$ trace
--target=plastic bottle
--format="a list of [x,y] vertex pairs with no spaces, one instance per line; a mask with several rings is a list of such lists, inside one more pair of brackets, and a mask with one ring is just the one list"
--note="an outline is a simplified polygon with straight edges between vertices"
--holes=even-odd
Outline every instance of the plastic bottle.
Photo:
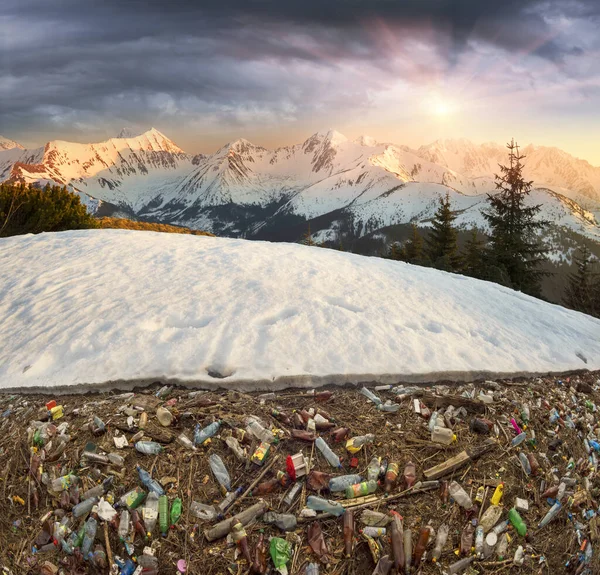
[[241,447],[238,440],[231,436],[225,439],[225,443],[234,454],[239,461],[245,462],[247,458],[247,454]]
[[437,443],[445,445],[450,445],[454,439],[454,435],[452,430],[444,427],[440,427],[436,425],[433,430],[431,436],[431,441]]
[[90,553],[96,535],[97,527],[97,520],[93,517],[89,517],[85,524],[83,542],[82,541],[81,551],[84,558],[87,559]]
[[514,447],[518,446],[526,440],[527,436],[526,432],[520,432],[511,442],[511,446]]
[[460,547],[460,552],[463,556],[470,555],[473,544],[473,539],[475,530],[475,526],[470,522],[468,522],[463,529],[461,536]]
[[475,556],[466,557],[450,565],[448,572],[449,575],[456,575],[464,572],[474,560]]
[[126,540],[130,530],[130,514],[127,509],[123,509],[121,513],[119,522],[118,535],[121,540]]
[[557,500],[537,526],[540,529],[544,527],[554,519],[555,519],[560,512],[562,508],[562,504]]
[[92,428],[92,432],[96,435],[100,435],[104,433],[106,430],[106,426],[104,422],[97,416],[95,415],[93,418]]
[[377,480],[379,476],[380,466],[380,458],[374,456],[371,460],[367,469],[367,480]]
[[480,523],[485,533],[491,530],[496,524],[499,520],[503,512],[503,508],[496,505],[490,505],[486,510],[481,518]]
[[365,496],[376,491],[378,486],[377,482],[373,480],[369,481],[363,482],[352,485],[347,487],[345,493],[347,499]]
[[165,493],[163,488],[158,481],[154,480],[151,476],[149,472],[145,470],[139,465],[136,466],[140,481],[148,491],[156,493],[159,496]]
[[498,538],[498,542],[496,548],[496,552],[498,560],[501,561],[505,559],[508,548],[509,541],[507,533],[501,533]]
[[354,528],[355,528],[353,510],[346,510],[344,513],[343,524],[343,528],[344,550],[346,558],[352,557],[353,546]]
[[233,541],[237,544],[246,560],[248,562],[248,566],[252,566],[252,559],[250,554],[246,532],[242,524],[238,522],[234,525],[233,525],[231,533]]
[[252,565],[252,572],[258,575],[266,575],[267,569],[267,561],[268,549],[266,544],[263,530],[260,531],[258,542],[255,549],[255,557],[254,561]]
[[305,575],[319,575],[319,564],[315,563],[309,563],[307,566],[305,571]]
[[59,477],[53,480],[50,485],[50,489],[55,492],[69,489],[70,486],[79,483],[79,477],[75,475],[70,474],[63,476]]
[[102,570],[106,570],[107,566],[107,560],[106,553],[104,549],[101,545],[97,544],[94,548],[94,552],[90,553],[89,560],[93,563],[95,567],[102,571]]
[[154,492],[149,493],[142,511],[142,514],[146,530],[147,537],[151,537],[156,525],[158,519],[159,507],[159,496]]
[[182,510],[182,500],[179,498],[175,498],[171,504],[170,515],[170,526],[175,525],[179,520],[181,516]]
[[520,545],[519,545],[515,552],[513,560],[514,565],[518,566],[522,566],[524,562],[524,548]]
[[210,521],[214,520],[217,516],[217,512],[214,506],[207,505],[199,502],[193,501],[190,506],[190,513],[196,517],[202,520],[206,521]]
[[520,536],[525,537],[527,532],[527,527],[525,523],[516,509],[512,508],[509,512],[508,518],[510,522]]
[[178,443],[185,448],[193,451],[197,450],[192,440],[189,439],[185,434],[186,433],[181,433],[176,439],[177,443]]
[[137,441],[135,444],[135,449],[139,452],[148,455],[158,455],[163,451],[163,447],[159,443],[151,441]]
[[114,480],[114,476],[109,476],[100,484],[94,487],[83,493],[80,497],[81,502],[93,497],[99,498],[108,491],[111,487]]
[[400,408],[400,404],[398,404],[394,403],[389,400],[384,403],[377,405],[377,409],[380,411],[387,413],[396,413],[398,412]]
[[168,499],[166,495],[159,496],[159,526],[160,532],[163,537],[166,537],[168,531],[169,525],[169,504]]
[[341,468],[341,463],[339,458],[331,449],[324,440],[319,436],[315,441],[316,446],[331,466],[335,468]]
[[298,482],[293,485],[293,486],[290,490],[285,497],[283,501],[284,505],[288,507],[291,506],[295,499],[302,489],[304,483]]
[[394,559],[394,565],[397,572],[400,573],[400,571],[403,567],[405,562],[405,552],[403,538],[403,517],[394,511],[391,512],[392,519],[390,529],[392,544],[392,548]]
[[447,524],[442,524],[439,528],[437,534],[436,540],[434,548],[432,552],[432,560],[434,563],[438,561],[442,553],[443,548],[446,544],[449,532],[449,528]]
[[413,557],[413,567],[418,568],[421,562],[424,553],[427,547],[431,533],[431,526],[426,526],[428,527],[421,528],[417,542],[414,550]]
[[137,487],[124,494],[119,501],[120,505],[125,506],[130,510],[137,508],[144,500],[148,494],[141,488]]
[[259,422],[254,419],[249,419],[247,426],[247,431],[262,442],[270,444],[274,442],[275,438],[273,434],[270,430],[265,429]]
[[383,401],[376,395],[368,389],[364,387],[362,387],[359,392],[376,405],[380,405]]
[[486,535],[484,542],[483,555],[486,559],[490,557],[493,553],[498,541],[498,537],[495,533],[491,532]]
[[415,484],[416,478],[416,468],[415,464],[410,460],[405,466],[403,474],[404,482],[407,489],[411,488]]
[[403,538],[405,557],[405,573],[410,573],[411,569],[413,551],[412,542],[412,533],[410,529],[405,529],[403,534]]
[[475,551],[478,558],[483,558],[484,540],[484,533],[483,529],[480,525],[475,528]]
[[307,499],[306,504],[308,508],[313,510],[326,512],[339,517],[344,513],[344,508],[340,503],[333,501],[324,499],[320,497],[310,495]]
[[292,531],[296,529],[297,524],[297,520],[295,515],[289,514],[284,514],[272,512],[267,512],[262,516],[262,521],[268,524],[273,524],[280,529],[284,531]]
[[117,453],[113,452],[109,453],[107,457],[108,457],[109,463],[119,466],[123,466],[125,462],[125,458]]
[[85,500],[73,507],[72,511],[74,518],[80,517],[90,512],[94,506],[98,503],[99,497],[95,496]]
[[493,495],[492,494],[491,503],[496,506],[499,506],[503,495],[504,485],[504,483],[500,483],[496,488]]
[[464,489],[456,481],[452,481],[449,485],[449,494],[454,500],[458,504],[465,509],[470,509],[473,507],[473,503],[471,499]]
[[531,467],[528,459],[526,454],[520,451],[519,456],[519,460],[521,464],[521,466],[526,475],[531,475]]
[[385,476],[384,484],[385,492],[388,493],[392,490],[396,483],[398,477],[399,471],[399,465],[396,463],[389,463],[386,471]]
[[384,527],[380,527],[366,526],[360,531],[363,535],[374,538],[381,537],[385,537],[387,534],[387,529]]
[[224,515],[226,511],[244,491],[244,487],[239,487],[234,491],[227,493],[222,501],[218,504],[216,508],[220,516]]
[[540,470],[540,466],[538,461],[537,460],[537,459],[533,453],[527,453],[527,458],[529,462],[531,471],[531,474],[535,476],[539,474]]
[[214,453],[209,456],[209,463],[211,470],[217,481],[225,491],[225,492],[229,492],[231,489],[231,480],[228,472],[222,460],[217,454]]
[[170,426],[173,420],[173,414],[169,410],[161,406],[156,409],[156,415],[159,422],[162,426],[166,427]]
[[195,430],[194,437],[194,443],[196,446],[201,445],[208,439],[214,436],[218,432],[221,425],[221,421],[216,421],[205,427],[201,429],[199,425],[197,425]]
[[359,475],[356,474],[352,475],[346,475],[334,477],[329,481],[329,488],[330,492],[335,493],[345,491],[348,487],[361,482],[363,478]]
[[345,448],[349,453],[354,454],[361,450],[363,446],[368,443],[372,443],[375,438],[374,434],[367,434],[363,436],[358,436],[351,438],[347,440]]

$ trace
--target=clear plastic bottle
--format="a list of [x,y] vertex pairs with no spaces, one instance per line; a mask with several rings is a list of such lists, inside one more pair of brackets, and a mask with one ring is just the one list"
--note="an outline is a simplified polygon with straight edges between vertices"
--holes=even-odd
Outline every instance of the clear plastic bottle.
[[90,498],[94,497],[99,498],[110,489],[114,480],[114,476],[109,476],[100,484],[88,490],[80,495],[80,500],[83,501]]
[[412,561],[413,550],[412,539],[412,533],[410,529],[404,529],[403,539],[405,556],[405,573],[410,573],[411,569]]
[[77,518],[82,516],[90,512],[94,506],[98,503],[99,497],[95,496],[87,499],[74,506],[72,510],[73,516]]
[[119,522],[118,535],[121,540],[126,540],[130,530],[130,514],[127,509],[123,509],[121,513]]
[[259,422],[254,419],[250,419],[247,424],[247,431],[252,435],[261,441],[265,443],[273,443],[275,438],[273,434],[270,430],[265,429]]
[[485,538],[484,542],[483,557],[487,559],[487,558],[491,557],[498,542],[498,536],[494,533],[490,531]]
[[283,501],[284,505],[287,507],[291,506],[295,499],[302,489],[304,483],[300,482],[296,482],[286,495]]
[[362,387],[359,392],[376,405],[380,405],[383,401],[376,395],[368,389],[364,387]]
[[344,513],[344,507],[337,502],[329,500],[324,499],[320,497],[310,495],[307,499],[307,507],[313,510],[326,512],[339,517]]
[[144,506],[142,510],[142,515],[146,532],[148,537],[151,537],[157,523],[159,510],[159,496],[154,492],[150,492],[147,498]]
[[225,439],[225,443],[234,454],[239,461],[244,462],[247,460],[247,455],[244,449],[240,446],[239,442],[235,437],[230,436]]
[[503,508],[496,505],[490,505],[483,514],[480,521],[480,525],[484,528],[484,534],[491,530],[496,524],[499,520],[503,512]]
[[478,558],[483,558],[484,542],[484,533],[483,529],[480,524],[475,531],[475,551]]
[[557,517],[561,510],[563,505],[557,500],[537,526],[539,529],[543,528],[555,518]]
[[284,531],[292,531],[296,529],[297,524],[297,520],[295,515],[289,514],[283,514],[272,512],[268,512],[263,515],[262,519],[265,523],[269,524],[273,524],[280,529]]
[[396,413],[398,412],[400,408],[400,404],[398,404],[394,403],[389,400],[384,403],[377,405],[377,409],[385,413]]
[[387,533],[387,529],[384,527],[377,527],[367,526],[362,529],[363,535],[374,538],[381,537],[385,537]]
[[370,462],[367,471],[367,480],[377,480],[379,476],[380,468],[380,458],[376,457],[373,457]]
[[522,566],[524,562],[524,548],[520,545],[519,545],[515,552],[513,559],[513,561],[514,565],[518,566]]
[[53,480],[50,485],[50,489],[55,492],[66,490],[72,485],[78,484],[79,480],[78,476],[71,474],[57,478]]
[[341,468],[341,463],[339,458],[331,449],[324,440],[319,436],[315,441],[316,446],[331,466],[337,468]]
[[519,456],[519,460],[521,464],[521,466],[526,475],[531,475],[531,467],[528,459],[526,454],[520,451]]
[[363,482],[351,485],[347,487],[345,491],[345,495],[347,499],[365,496],[375,492],[379,486],[375,480],[370,480],[372,481]]
[[158,455],[163,451],[163,447],[159,443],[151,441],[137,441],[135,444],[135,449],[139,452],[148,455]]
[[526,440],[527,436],[526,432],[520,432],[511,442],[511,446],[514,447],[518,446]]
[[447,524],[442,524],[439,528],[437,534],[436,540],[434,548],[432,552],[432,561],[437,562],[440,557],[444,547],[447,541],[449,532],[449,528]]
[[451,575],[457,575],[464,572],[474,560],[475,556],[465,557],[454,563],[449,567],[448,574]]
[[110,463],[114,465],[120,466],[124,466],[125,461],[124,457],[117,453],[111,452],[107,456]]
[[196,450],[196,447],[192,441],[184,434],[186,433],[182,433],[177,437],[176,441],[182,446],[187,449],[194,451]]
[[218,455],[213,453],[209,458],[209,463],[211,470],[217,481],[225,491],[225,492],[229,492],[231,489],[231,480],[228,472],[222,460]]
[[498,543],[496,547],[496,553],[499,561],[505,560],[509,542],[507,533],[501,533],[498,538]]
[[154,480],[151,476],[149,472],[145,470],[139,465],[136,466],[140,481],[148,491],[156,493],[159,496],[165,493],[163,488],[158,481]]
[[465,509],[470,509],[473,507],[473,503],[471,499],[464,489],[456,481],[452,481],[449,486],[449,494],[454,500],[458,504]]
[[84,558],[87,559],[91,550],[96,535],[97,529],[97,520],[93,517],[89,517],[85,524],[84,531],[83,543],[82,541],[81,551]]
[[216,508],[220,516],[223,516],[227,510],[236,500],[244,491],[244,487],[239,486],[235,491],[226,493],[224,499],[218,504]]
[[509,525],[509,521],[508,520],[504,520],[494,526],[492,530],[496,535],[499,535],[507,531]]
[[217,511],[213,506],[193,501],[190,507],[190,513],[194,516],[202,520],[206,521],[210,521],[214,520],[217,516]]
[[216,421],[202,429],[198,424],[196,427],[194,435],[194,443],[196,446],[201,445],[208,439],[214,436],[219,430],[221,425],[221,421]]
[[306,568],[305,573],[305,575],[319,575],[319,564],[317,563],[309,563]]
[[329,482],[329,488],[330,492],[335,493],[345,491],[348,487],[361,482],[362,478],[361,475],[345,475],[332,478]]

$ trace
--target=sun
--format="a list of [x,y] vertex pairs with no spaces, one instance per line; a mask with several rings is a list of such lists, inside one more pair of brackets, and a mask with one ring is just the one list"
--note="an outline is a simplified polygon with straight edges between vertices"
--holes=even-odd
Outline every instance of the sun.
[[456,112],[457,105],[449,98],[438,93],[431,95],[426,104],[426,109],[427,113],[437,118],[442,119],[450,117]]

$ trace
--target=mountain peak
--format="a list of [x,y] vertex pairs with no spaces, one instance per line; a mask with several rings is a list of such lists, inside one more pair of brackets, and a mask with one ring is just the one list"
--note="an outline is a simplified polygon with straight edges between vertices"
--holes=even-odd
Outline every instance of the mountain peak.
[[1,135],[0,136],[0,150],[19,149],[24,149],[22,145]]
[[365,135],[361,135],[361,136],[355,139],[354,142],[355,143],[361,146],[372,147],[378,146],[378,142],[373,137]]
[[346,136],[337,131],[333,129],[330,129],[326,131],[320,131],[315,134],[318,138],[324,140],[329,141],[333,145],[337,145],[346,142],[347,140]]

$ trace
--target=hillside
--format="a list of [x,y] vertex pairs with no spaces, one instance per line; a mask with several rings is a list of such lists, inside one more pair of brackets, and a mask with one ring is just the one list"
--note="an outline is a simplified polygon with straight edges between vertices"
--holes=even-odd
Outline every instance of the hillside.
[[209,236],[213,237],[213,234],[199,230],[192,230],[188,228],[175,226],[164,224],[130,220],[125,218],[120,218],[102,217],[97,220],[101,229],[118,229],[135,230],[157,232],[167,233],[186,234],[204,236]]
[[511,374],[600,368],[600,321],[486,282],[402,263],[297,245],[123,230],[88,230],[14,237],[0,241],[0,291],[9,295],[0,304],[0,388],[44,388],[161,379],[243,388],[371,381],[462,379],[484,374]]

